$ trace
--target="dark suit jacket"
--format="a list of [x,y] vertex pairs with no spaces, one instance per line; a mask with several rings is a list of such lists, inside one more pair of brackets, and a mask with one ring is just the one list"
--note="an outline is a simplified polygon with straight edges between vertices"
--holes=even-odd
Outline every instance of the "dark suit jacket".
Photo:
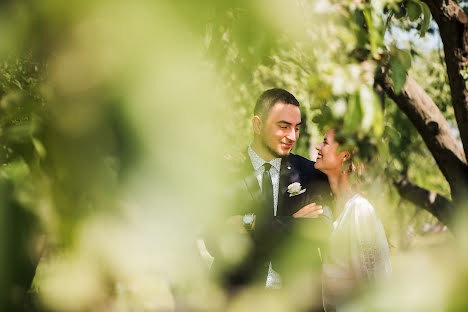
[[[297,268],[298,263],[312,265],[319,260],[317,250],[328,237],[332,220],[330,207],[332,199],[327,177],[321,172],[314,168],[314,162],[300,156],[292,154],[282,159],[281,165],[278,198],[277,216],[273,216],[273,207],[265,208],[261,191],[249,156],[246,152],[240,161],[229,167],[232,172],[233,183],[226,200],[231,204],[232,215],[251,213],[256,214],[255,228],[250,234],[253,244],[248,254],[239,265],[226,271],[224,275],[224,281],[228,286],[240,286],[255,281],[265,281],[270,260],[274,263],[274,268],[285,278],[284,274],[291,266],[291,262]],[[306,205],[313,202],[324,207],[324,213],[318,219],[295,218],[291,216]],[[306,191],[300,195],[292,196],[288,193],[288,185],[298,181]],[[281,251],[290,250],[291,243],[302,244],[300,256],[296,253],[286,255]],[[215,270],[222,260],[222,256],[218,256],[214,251],[215,261]],[[304,234],[301,228],[314,229],[314,235]],[[304,258],[298,262],[298,258]]]

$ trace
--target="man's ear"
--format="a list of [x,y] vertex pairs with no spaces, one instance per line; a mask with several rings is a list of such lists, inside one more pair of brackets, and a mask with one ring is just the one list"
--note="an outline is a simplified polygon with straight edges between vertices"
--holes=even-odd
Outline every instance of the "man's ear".
[[253,115],[252,122],[253,130],[255,134],[259,135],[261,134],[262,122],[261,118],[257,115],[255,115],[254,117]]

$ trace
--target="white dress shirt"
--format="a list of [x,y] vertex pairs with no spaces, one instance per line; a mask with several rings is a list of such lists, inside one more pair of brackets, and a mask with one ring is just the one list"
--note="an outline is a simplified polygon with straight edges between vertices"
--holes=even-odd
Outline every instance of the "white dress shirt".
[[[270,171],[270,175],[272,180],[273,192],[273,201],[274,205],[273,209],[274,215],[275,217],[277,213],[278,200],[279,186],[279,179],[281,164],[281,158],[276,158],[268,162],[271,166]],[[248,153],[255,171],[255,175],[259,184],[261,190],[262,188],[262,176],[265,169],[263,165],[266,163],[261,157],[256,154],[251,147],[250,144],[248,148]]]
[[[279,184],[279,180],[281,164],[281,158],[276,158],[268,162],[271,166],[270,171],[270,175],[272,180],[273,190],[273,201],[274,205],[273,209],[274,215],[275,217],[277,213],[278,202]],[[263,166],[266,162],[252,149],[250,144],[248,148],[248,154],[251,160],[255,173],[257,179],[261,190],[262,188],[262,179],[263,173],[265,169]],[[278,273],[273,270],[271,262],[270,261],[268,275],[266,281],[266,288],[271,288],[276,289],[281,288],[281,279]]]

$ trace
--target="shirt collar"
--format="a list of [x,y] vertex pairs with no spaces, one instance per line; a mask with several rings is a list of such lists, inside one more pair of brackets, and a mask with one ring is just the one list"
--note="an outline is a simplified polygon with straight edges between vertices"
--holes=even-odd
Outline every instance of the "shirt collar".
[[[252,143],[250,143],[248,149],[248,154],[251,160],[253,166],[256,171],[267,162],[261,158],[251,147]],[[276,158],[268,162],[269,163],[279,172],[281,167],[281,158]]]

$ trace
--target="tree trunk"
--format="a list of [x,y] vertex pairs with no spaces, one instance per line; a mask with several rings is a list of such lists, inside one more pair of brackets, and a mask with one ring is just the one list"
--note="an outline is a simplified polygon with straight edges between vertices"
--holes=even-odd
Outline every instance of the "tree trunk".
[[468,168],[464,152],[459,143],[453,135],[448,123],[436,105],[425,91],[418,84],[412,77],[408,76],[406,83],[400,94],[395,94],[391,80],[387,72],[375,78],[377,83],[382,86],[388,96],[393,99],[402,111],[406,114],[422,137],[425,143],[435,159],[438,166],[450,185],[453,199],[458,196],[466,193],[466,187],[468,184]]
[[460,137],[463,144],[465,155],[468,155],[468,92],[466,82],[461,73],[463,70],[467,70],[468,58],[468,36],[467,32],[468,16],[458,4],[452,0],[424,0],[428,5],[434,19],[438,25],[441,39],[443,43],[448,77],[451,90],[452,102],[458,126],[460,133]]

